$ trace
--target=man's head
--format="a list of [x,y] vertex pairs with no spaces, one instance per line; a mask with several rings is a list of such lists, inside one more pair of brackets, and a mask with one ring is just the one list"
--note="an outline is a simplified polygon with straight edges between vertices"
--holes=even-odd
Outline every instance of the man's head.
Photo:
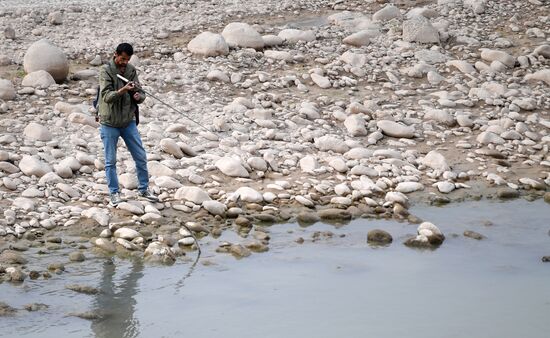
[[130,44],[126,43],[122,43],[117,46],[114,56],[114,62],[121,72],[124,72],[128,63],[130,59],[133,54],[133,48]]

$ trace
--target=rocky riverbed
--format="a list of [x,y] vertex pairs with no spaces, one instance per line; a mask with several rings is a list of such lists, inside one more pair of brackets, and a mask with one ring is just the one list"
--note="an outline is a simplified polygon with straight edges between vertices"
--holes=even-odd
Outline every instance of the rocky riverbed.
[[[24,251],[37,246],[46,254],[60,248],[75,247],[66,260],[83,261],[87,253],[143,257],[147,260],[171,263],[198,247],[195,238],[218,238],[225,230],[238,232],[240,241],[218,243],[217,251],[243,257],[269,249],[269,231],[260,225],[295,220],[302,223],[343,222],[359,217],[395,218],[419,224],[418,235],[404,242],[409,246],[438,247],[445,238],[434,223],[424,222],[407,211],[411,203],[447,203],[454,200],[486,198],[544,198],[549,202],[550,80],[550,4],[546,0],[512,1],[441,0],[437,1],[155,1],[7,1],[0,3],[1,50],[0,55],[0,201],[0,276],[9,281],[48,277],[49,271],[63,273],[62,265],[29,271]],[[118,171],[126,202],[115,208],[109,207],[98,128],[91,111],[100,65],[108,61],[119,42],[132,42],[137,53],[132,59],[145,89],[181,111],[174,111],[150,97],[142,104],[140,129],[148,156],[152,188],[162,202],[154,204],[137,199],[134,164],[124,145],[119,148]],[[66,240],[64,233],[83,240]],[[380,233],[372,238],[388,238]]]

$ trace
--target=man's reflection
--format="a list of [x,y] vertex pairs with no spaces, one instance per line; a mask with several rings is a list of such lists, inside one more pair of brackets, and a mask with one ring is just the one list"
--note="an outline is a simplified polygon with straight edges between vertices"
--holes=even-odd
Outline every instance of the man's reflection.
[[106,259],[103,265],[103,272],[99,286],[101,291],[96,297],[96,306],[100,312],[104,314],[103,318],[93,321],[91,328],[96,337],[106,338],[137,337],[139,334],[139,322],[134,316],[136,301],[135,297],[138,291],[138,281],[143,275],[143,263],[138,259],[133,260],[130,268],[127,274],[120,281],[115,280],[116,271],[114,262],[110,259]]

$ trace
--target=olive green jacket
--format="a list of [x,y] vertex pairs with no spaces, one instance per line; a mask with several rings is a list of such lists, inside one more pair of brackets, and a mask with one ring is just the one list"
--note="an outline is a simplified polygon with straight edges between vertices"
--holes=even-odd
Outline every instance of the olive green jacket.
[[[125,82],[118,78],[119,71],[113,59],[101,68],[99,76],[100,92],[98,111],[100,123],[111,127],[115,127],[119,128],[128,126],[129,123],[135,119],[135,113],[137,109],[137,104],[142,103],[145,99],[145,94],[141,89],[137,89],[141,96],[140,100],[136,101],[132,98],[133,92],[127,92],[121,95],[117,94],[117,90],[125,86]],[[136,68],[130,64],[128,64],[122,77],[139,84]]]

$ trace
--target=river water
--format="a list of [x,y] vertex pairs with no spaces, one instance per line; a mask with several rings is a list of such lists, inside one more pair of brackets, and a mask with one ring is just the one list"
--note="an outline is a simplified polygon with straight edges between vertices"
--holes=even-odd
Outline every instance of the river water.
[[[169,267],[143,265],[136,261],[91,257],[84,263],[67,265],[67,272],[50,280],[26,281],[22,285],[0,284],[0,300],[18,308],[30,303],[44,303],[50,306],[46,310],[31,312],[20,310],[16,316],[0,318],[0,336],[5,337],[130,337],[283,337],[288,338],[319,337],[499,337],[546,338],[550,331],[550,263],[542,263],[541,256],[550,255],[550,206],[542,201],[516,200],[502,203],[486,201],[458,203],[443,207],[414,207],[414,214],[439,226],[448,238],[438,250],[412,250],[401,243],[415,231],[416,225],[383,220],[357,220],[339,227],[320,223],[307,227],[294,224],[274,225],[268,228],[271,235],[270,251],[238,260],[229,255],[215,254],[208,246],[208,239],[203,239],[206,251],[190,274],[191,262],[181,262]],[[395,239],[390,247],[372,248],[366,244],[366,233],[373,228],[388,230]],[[100,295],[86,295],[67,290],[65,286],[74,283],[90,285],[102,289]],[[97,320],[88,320],[66,315],[71,312],[82,312],[100,309],[105,317]],[[463,230],[474,230],[488,237],[480,241],[464,237]],[[311,240],[315,231],[332,231],[333,237],[321,236],[315,242]],[[226,230],[225,238],[235,241],[236,235]],[[294,242],[299,237],[306,239],[302,245]],[[219,241],[211,239],[211,248]]]

